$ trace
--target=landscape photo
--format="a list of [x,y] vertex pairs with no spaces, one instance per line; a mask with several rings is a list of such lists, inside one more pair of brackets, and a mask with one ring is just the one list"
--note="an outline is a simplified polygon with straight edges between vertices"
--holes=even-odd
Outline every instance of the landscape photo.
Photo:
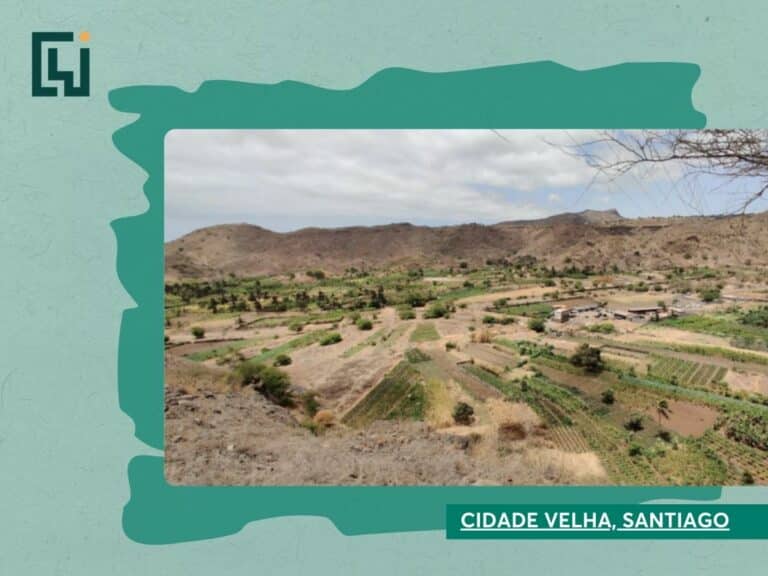
[[165,474],[172,485],[739,485],[768,484],[768,148],[766,131],[264,130],[175,130],[165,141]]

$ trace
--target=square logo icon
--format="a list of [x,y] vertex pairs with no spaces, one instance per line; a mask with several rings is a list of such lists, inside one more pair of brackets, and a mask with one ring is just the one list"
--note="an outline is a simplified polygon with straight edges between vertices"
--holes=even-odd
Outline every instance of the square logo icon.
[[[68,97],[86,97],[90,95],[90,49],[86,47],[79,47],[79,78],[76,78],[76,71],[61,69],[59,62],[59,49],[65,49],[65,47],[50,44],[72,43],[75,35],[71,32],[32,32],[32,97],[55,97],[61,95]],[[81,32],[78,37],[81,42],[88,42],[90,38],[89,32]]]

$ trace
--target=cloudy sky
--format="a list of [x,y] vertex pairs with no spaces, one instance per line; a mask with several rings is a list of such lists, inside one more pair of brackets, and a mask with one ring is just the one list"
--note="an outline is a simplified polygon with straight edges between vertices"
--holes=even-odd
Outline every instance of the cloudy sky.
[[165,145],[166,240],[170,240],[196,229],[214,224],[248,222],[278,231],[288,231],[310,226],[329,227],[407,222],[434,225],[536,218],[563,212],[615,208],[628,217],[722,212],[733,208],[735,191],[706,182],[683,181],[667,167],[611,182],[596,180],[594,170],[562,149],[595,137],[593,133],[577,131],[395,130],[176,130],[167,135]]

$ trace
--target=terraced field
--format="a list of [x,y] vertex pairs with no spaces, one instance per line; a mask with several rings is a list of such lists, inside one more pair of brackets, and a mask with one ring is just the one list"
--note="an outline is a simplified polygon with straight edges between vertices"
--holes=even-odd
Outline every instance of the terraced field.
[[401,362],[393,369],[361,400],[346,413],[342,420],[345,424],[357,428],[366,426],[377,420],[400,419],[419,419],[423,418],[425,406],[425,394],[423,378],[408,360]]
[[223,358],[244,348],[255,345],[264,340],[256,338],[252,339],[235,340],[230,342],[223,343],[212,348],[186,354],[185,357],[196,362],[201,362],[216,358]]
[[311,345],[320,341],[323,337],[332,332],[331,330],[316,330],[302,335],[276,347],[269,349],[265,349],[257,355],[245,360],[256,364],[269,362],[281,354],[287,354],[291,352]]
[[[390,436],[393,458],[375,468],[399,467],[387,483],[417,472],[423,463],[449,456],[462,465],[450,465],[430,480],[447,478],[445,470],[458,471],[466,483],[610,483],[620,485],[702,485],[768,483],[768,401],[758,377],[768,376],[762,356],[719,347],[723,342],[696,334],[686,341],[684,331],[651,341],[657,323],[612,319],[610,334],[601,327],[609,316],[605,310],[574,314],[566,323],[551,318],[553,308],[569,300],[550,295],[534,267],[523,277],[508,268],[473,270],[469,264],[464,268],[434,271],[433,277],[418,269],[385,275],[355,272],[333,279],[281,279],[279,283],[232,279],[208,285],[190,284],[173,288],[183,294],[201,292],[185,312],[182,305],[166,326],[166,356],[174,358],[172,375],[184,404],[192,381],[216,382],[216,393],[250,396],[286,386],[292,405],[279,408],[280,422],[290,422],[297,436],[311,434],[323,442],[358,440],[372,434],[365,450],[346,455],[356,462],[366,454],[378,459],[382,436]],[[648,295],[612,288],[594,296],[629,306],[636,298],[673,303],[664,288]],[[416,463],[408,453],[394,453],[415,437],[441,447]],[[260,365],[253,378],[231,378],[245,362]],[[557,278],[555,287],[571,292],[572,280]],[[273,440],[266,431],[253,447],[267,446]],[[241,413],[246,431],[252,414]],[[340,480],[359,477],[355,468]],[[472,473],[474,466],[487,467],[483,474]],[[189,430],[198,425],[191,414]],[[277,419],[278,407],[268,417]]]
[[728,464],[728,479],[731,484],[744,484],[744,472],[748,473],[756,484],[768,484],[768,457],[764,451],[757,450],[735,441],[731,440],[718,431],[709,430],[701,440],[701,445],[705,448],[711,450],[722,460]]
[[662,356],[655,356],[654,361],[649,367],[649,375],[668,383],[692,388],[707,389],[721,389],[725,387],[723,380],[727,372],[725,367]]
[[440,339],[440,335],[433,322],[426,322],[418,325],[411,334],[410,341],[415,343],[431,341],[435,341]]

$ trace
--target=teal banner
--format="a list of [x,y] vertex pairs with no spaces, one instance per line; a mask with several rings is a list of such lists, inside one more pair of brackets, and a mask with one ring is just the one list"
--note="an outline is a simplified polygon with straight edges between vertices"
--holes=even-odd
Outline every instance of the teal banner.
[[558,505],[447,505],[446,534],[448,539],[740,539],[759,539],[768,537],[768,505],[580,505],[576,506]]

